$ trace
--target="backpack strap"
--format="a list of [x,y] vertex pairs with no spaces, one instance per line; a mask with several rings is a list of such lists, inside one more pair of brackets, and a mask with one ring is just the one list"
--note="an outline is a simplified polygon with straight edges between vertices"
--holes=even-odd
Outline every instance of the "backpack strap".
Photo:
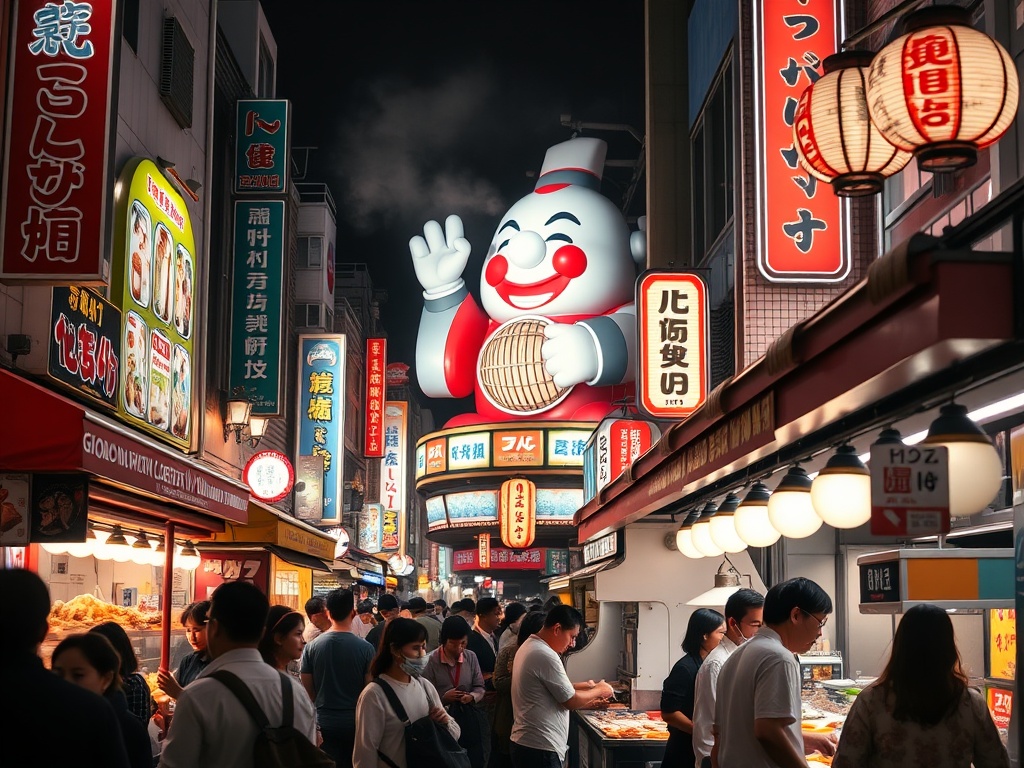
[[294,706],[293,687],[287,675],[279,671],[281,681],[282,703],[282,709],[283,713],[282,720],[282,727],[294,726]]
[[217,680],[229,689],[237,698],[262,731],[269,728],[269,720],[248,687],[234,674],[226,670],[218,670],[205,676]]
[[391,706],[399,720],[407,726],[411,723],[405,710],[392,687],[378,676],[371,681],[381,686]]

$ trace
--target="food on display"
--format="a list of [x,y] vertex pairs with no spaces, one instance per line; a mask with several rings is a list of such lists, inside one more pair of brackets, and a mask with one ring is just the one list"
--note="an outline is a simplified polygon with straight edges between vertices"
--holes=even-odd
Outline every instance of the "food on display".
[[669,736],[667,723],[660,718],[660,712],[647,712],[617,709],[605,711],[589,711],[582,713],[605,738],[616,739],[667,740]]
[[148,307],[150,300],[151,241],[150,227],[151,223],[148,211],[138,201],[134,201],[131,210],[131,227],[129,232],[130,262],[130,292],[133,300],[141,306]]
[[172,366],[171,417],[171,430],[174,435],[183,439],[187,438],[190,407],[191,377],[189,356],[184,347],[176,344],[173,351]]
[[134,608],[118,606],[104,601],[88,594],[77,596],[66,602],[58,600],[54,602],[49,617],[50,631],[86,631],[98,624],[110,621],[117,623],[126,629],[145,630],[159,629],[161,624],[161,614],[157,612],[144,612]]
[[147,347],[148,327],[140,315],[134,312],[128,312],[125,325],[125,335],[124,342],[126,351],[125,355],[124,406],[127,413],[143,419],[147,406],[149,389],[147,385],[149,366],[149,361]]
[[823,764],[831,766],[834,758],[824,755],[820,753],[815,753],[806,756],[806,760],[809,766],[815,766]]
[[5,488],[0,487],[0,532],[6,532],[12,529],[23,521],[23,517],[14,504],[6,500],[9,494],[9,490]]
[[175,264],[174,299],[174,325],[179,334],[184,338],[189,338],[191,333],[192,301],[193,267],[191,256],[185,248],[179,244],[177,247]]

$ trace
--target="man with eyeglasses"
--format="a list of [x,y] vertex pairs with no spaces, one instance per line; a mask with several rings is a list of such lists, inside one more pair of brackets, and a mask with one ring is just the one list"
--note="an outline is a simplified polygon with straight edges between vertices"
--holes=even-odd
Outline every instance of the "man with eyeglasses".
[[722,667],[728,658],[746,641],[753,637],[761,627],[764,602],[764,596],[751,589],[740,589],[729,597],[725,605],[726,633],[719,645],[706,657],[701,665],[696,678],[693,717],[693,745],[696,768],[702,768],[702,764],[710,765],[710,757],[714,739],[712,729],[714,724],[717,680]]
[[801,725],[801,673],[795,654],[806,653],[820,636],[833,608],[832,600],[818,584],[806,578],[794,578],[772,587],[766,595],[763,610],[763,627],[729,657],[719,673],[714,725],[715,745],[712,751],[712,764],[721,768],[806,768],[805,748]]

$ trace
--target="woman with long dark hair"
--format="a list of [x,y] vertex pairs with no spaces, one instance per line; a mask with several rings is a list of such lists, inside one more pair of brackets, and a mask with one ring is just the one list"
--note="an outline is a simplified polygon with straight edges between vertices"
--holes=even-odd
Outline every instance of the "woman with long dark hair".
[[458,725],[443,708],[439,695],[430,683],[419,678],[427,662],[426,646],[427,628],[416,620],[397,617],[387,624],[378,652],[370,665],[370,675],[375,680],[363,689],[356,706],[356,731],[353,768],[389,768],[389,762],[399,768],[406,768],[405,727],[392,708],[381,684],[390,686],[405,710],[410,723],[428,716],[447,729],[456,740],[462,734]]
[[879,679],[858,695],[844,724],[833,764],[835,768],[916,768],[920,766],[951,768],[1009,768],[1009,759],[982,695],[968,686],[956,645],[952,622],[944,610],[934,605],[915,605],[905,613],[896,630],[889,662]]
[[264,633],[258,647],[261,655],[266,662],[280,671],[285,672],[299,678],[296,662],[301,658],[303,649],[306,644],[303,635],[305,627],[305,616],[286,605],[273,605],[269,610]]
[[697,673],[704,658],[719,645],[726,632],[726,623],[723,614],[711,609],[701,607],[691,614],[682,644],[684,655],[673,667],[663,685],[661,704],[662,717],[668,723],[669,737],[662,763],[665,768],[689,768],[696,763],[692,744],[694,699]]
[[121,658],[120,671],[122,690],[126,698],[129,711],[144,725],[148,724],[153,712],[153,702],[150,689],[143,675],[139,673],[139,665],[137,657],[128,635],[120,625],[114,622],[107,622],[91,628],[90,632],[101,634],[109,640]]
[[[98,632],[67,635],[54,649],[51,659],[51,668],[59,676],[65,680],[105,698],[117,714],[125,747],[131,768],[151,768],[153,760],[149,737],[145,727],[128,709],[127,701],[122,691],[120,674],[121,662],[120,656],[107,638]],[[75,745],[68,745],[72,751]]]

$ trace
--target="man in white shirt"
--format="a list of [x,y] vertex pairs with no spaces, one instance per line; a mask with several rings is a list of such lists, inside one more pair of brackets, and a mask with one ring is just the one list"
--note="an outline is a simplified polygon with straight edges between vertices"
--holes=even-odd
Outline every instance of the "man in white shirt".
[[734,652],[722,667],[718,677],[713,759],[720,768],[807,768],[801,726],[801,674],[795,654],[807,652],[818,638],[833,608],[831,599],[818,584],[804,578],[795,578],[774,586],[767,592],[763,612],[764,625],[758,633]]
[[307,644],[324,632],[329,631],[331,627],[331,622],[326,610],[326,602],[324,597],[316,595],[306,601],[304,609],[309,621],[306,625],[303,633],[303,637]]
[[573,646],[583,624],[582,614],[570,606],[560,604],[548,613],[541,631],[527,639],[517,652],[512,677],[512,697],[514,723],[511,735],[513,764],[515,768],[562,768],[568,749],[569,725],[569,711],[588,707],[598,700],[610,698],[614,692],[607,682],[572,683],[568,678],[560,657]]
[[693,744],[696,768],[701,768],[704,761],[710,766],[710,757],[714,739],[712,729],[714,722],[716,698],[716,687],[719,673],[725,662],[742,643],[752,637],[762,626],[764,598],[760,593],[750,589],[740,589],[729,597],[725,605],[726,634],[719,645],[706,657],[700,667],[696,678],[693,717]]
[[366,640],[366,638],[375,625],[372,620],[373,604],[371,600],[363,600],[358,603],[356,608],[357,614],[355,619],[352,623],[352,633]]
[[[224,684],[210,676],[219,670],[231,672],[245,683],[273,726],[283,725],[282,674],[263,660],[257,648],[269,609],[267,597],[254,585],[240,581],[229,581],[217,588],[212,595],[207,624],[208,651],[213,659],[197,680],[190,684],[176,701],[175,713],[160,758],[160,768],[252,768],[254,745],[260,729],[235,695]],[[290,676],[284,676],[286,684],[291,687],[294,710],[294,727],[315,745],[316,728],[312,703],[298,682]]]

